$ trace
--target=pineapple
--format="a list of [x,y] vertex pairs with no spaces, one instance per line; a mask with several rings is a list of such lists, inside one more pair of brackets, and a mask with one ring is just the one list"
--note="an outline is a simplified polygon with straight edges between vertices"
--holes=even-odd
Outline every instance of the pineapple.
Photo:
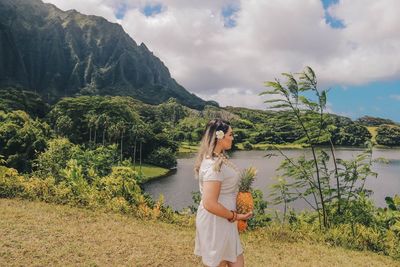
[[247,221],[243,220],[238,220],[237,223],[237,225],[239,232],[242,232],[246,230],[247,226]]
[[[254,207],[254,203],[253,198],[251,192],[251,186],[254,181],[257,171],[254,167],[250,167],[244,170],[243,170],[240,176],[239,192],[236,199],[237,211],[238,213],[243,214],[253,211]],[[243,221],[239,220],[237,225],[239,232],[245,231],[247,227],[247,221]]]

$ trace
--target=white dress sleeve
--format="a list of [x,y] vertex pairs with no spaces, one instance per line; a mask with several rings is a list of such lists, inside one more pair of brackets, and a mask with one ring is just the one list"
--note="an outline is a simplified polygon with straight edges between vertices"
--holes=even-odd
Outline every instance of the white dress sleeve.
[[202,173],[202,180],[205,181],[218,181],[222,182],[223,181],[223,177],[222,172],[218,172],[214,170],[214,164],[215,162],[211,160],[206,160],[206,162],[204,162],[204,167]]

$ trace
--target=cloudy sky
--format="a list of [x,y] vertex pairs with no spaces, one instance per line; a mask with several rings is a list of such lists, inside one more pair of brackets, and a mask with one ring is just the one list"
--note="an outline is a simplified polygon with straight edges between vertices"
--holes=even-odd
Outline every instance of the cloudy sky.
[[306,66],[311,66],[317,75],[320,88],[330,88],[328,99],[330,111],[350,117],[354,119],[364,115],[378,116],[395,120],[400,122],[400,17],[397,12],[400,8],[400,1],[395,0],[238,0],[53,0],[43,0],[56,5],[63,10],[74,9],[82,13],[102,16],[113,22],[120,23],[128,34],[139,44],[143,42],[158,57],[165,63],[174,78],[188,90],[205,99],[217,100],[221,106],[230,105],[264,109],[263,98],[257,95],[266,89],[262,83],[279,77],[282,72],[299,72]]

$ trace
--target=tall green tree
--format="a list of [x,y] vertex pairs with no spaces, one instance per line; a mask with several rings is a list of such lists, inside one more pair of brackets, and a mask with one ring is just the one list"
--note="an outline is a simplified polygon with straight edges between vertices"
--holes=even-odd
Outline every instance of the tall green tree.
[[377,132],[376,141],[378,144],[392,147],[395,146],[400,146],[400,128],[399,126],[389,125],[382,125],[377,128]]
[[3,155],[7,166],[14,168],[22,172],[29,172],[32,168],[32,161],[36,158],[38,154],[46,148],[46,142],[53,134],[48,124],[39,120],[38,118],[33,119],[25,112],[20,110],[6,113],[0,110],[0,154]]
[[49,111],[50,107],[37,93],[30,91],[26,91],[21,88],[6,87],[4,88],[0,88],[0,96],[1,94],[0,103],[0,110],[8,112],[19,110],[25,111],[28,114],[33,118],[44,118]]

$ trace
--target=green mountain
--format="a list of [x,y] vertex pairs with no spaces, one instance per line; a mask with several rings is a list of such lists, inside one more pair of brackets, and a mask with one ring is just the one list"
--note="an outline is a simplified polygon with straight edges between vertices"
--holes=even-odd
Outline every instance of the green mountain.
[[185,89],[172,78],[167,67],[143,43],[139,45],[127,34],[119,24],[112,23],[101,17],[84,15],[74,10],[63,11],[51,4],[46,4],[39,0],[0,0],[0,87],[18,87],[37,92],[47,101],[53,103],[64,96],[85,95],[120,95],[131,96],[147,103],[156,104],[163,102],[172,97],[182,104],[197,109],[202,109],[208,103]]

